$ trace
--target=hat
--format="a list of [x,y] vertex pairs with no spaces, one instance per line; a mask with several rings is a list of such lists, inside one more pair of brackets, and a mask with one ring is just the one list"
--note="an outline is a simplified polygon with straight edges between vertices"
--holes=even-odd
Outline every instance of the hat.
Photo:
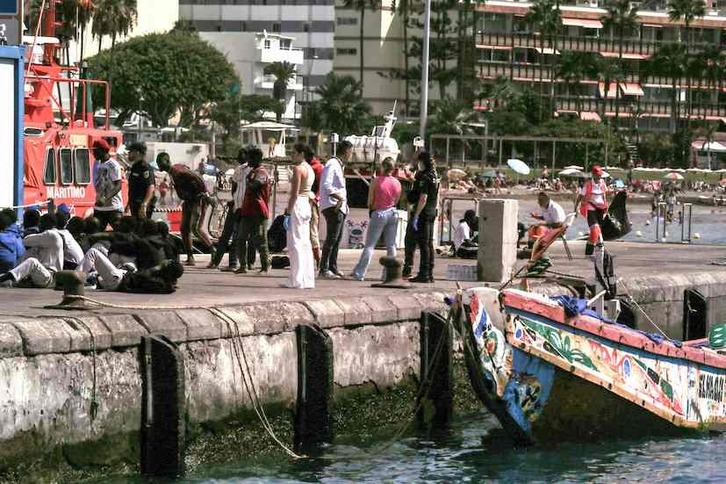
[[596,176],[602,176],[604,172],[604,171],[600,165],[594,165],[592,168],[592,169],[591,173]]
[[110,146],[108,142],[106,140],[102,139],[98,139],[94,141],[93,145],[93,149],[102,149],[106,151],[110,151]]
[[70,214],[70,209],[66,203],[62,203],[57,207],[57,211],[64,214]]

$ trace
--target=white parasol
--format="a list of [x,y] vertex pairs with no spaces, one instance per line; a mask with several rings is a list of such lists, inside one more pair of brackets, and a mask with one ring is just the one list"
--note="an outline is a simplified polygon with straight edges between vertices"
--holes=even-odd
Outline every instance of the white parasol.
[[458,181],[462,179],[467,176],[467,173],[463,170],[455,168],[447,170],[447,176],[449,180],[454,181]]
[[680,173],[674,172],[669,172],[671,173],[667,173],[664,177],[664,179],[671,180],[682,180],[685,178]]
[[514,171],[519,174],[526,175],[530,173],[530,168],[526,163],[521,160],[514,158],[507,160],[507,165]]

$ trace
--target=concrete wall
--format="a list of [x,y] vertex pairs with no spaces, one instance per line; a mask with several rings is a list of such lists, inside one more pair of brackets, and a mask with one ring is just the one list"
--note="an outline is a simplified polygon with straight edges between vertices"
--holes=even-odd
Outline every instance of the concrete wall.
[[[294,330],[296,326],[315,323],[328,330],[334,345],[336,387],[341,388],[372,382],[379,388],[391,387],[419,372],[419,316],[423,309],[444,310],[442,293],[428,293],[292,303],[282,302],[218,308],[147,312],[136,314],[111,314],[29,320],[14,318],[0,320],[0,455],[9,457],[50,450],[56,445],[80,443],[138,431],[140,426],[141,382],[138,348],[141,336],[150,333],[162,334],[179,344],[185,365],[185,385],[188,421],[194,423],[220,420],[252,406],[242,380],[241,368],[248,367],[262,403],[294,406],[297,390],[297,350]],[[94,419],[91,410],[93,398],[98,402],[98,411]]]

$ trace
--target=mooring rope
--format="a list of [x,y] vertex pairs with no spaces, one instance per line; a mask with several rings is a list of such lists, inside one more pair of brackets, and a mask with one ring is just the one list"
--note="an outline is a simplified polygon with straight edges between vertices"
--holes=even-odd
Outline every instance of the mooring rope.
[[668,340],[670,340],[670,338],[650,317],[642,307],[641,307],[630,293],[628,286],[622,278],[618,278],[618,281],[625,287],[626,291],[626,295],[631,303],[633,303],[638,310],[643,314],[650,324],[658,330],[658,332]]
[[[232,347],[242,378],[244,386],[256,414],[262,423],[263,427],[273,440],[291,457],[297,459],[307,458],[307,456],[296,453],[281,441],[281,440],[275,433],[265,413],[264,408],[260,401],[252,376],[237,323],[233,319],[223,312],[216,308],[207,308],[213,315],[224,320],[231,335]],[[242,367],[244,360],[244,368]],[[240,359],[240,352],[242,356]]]

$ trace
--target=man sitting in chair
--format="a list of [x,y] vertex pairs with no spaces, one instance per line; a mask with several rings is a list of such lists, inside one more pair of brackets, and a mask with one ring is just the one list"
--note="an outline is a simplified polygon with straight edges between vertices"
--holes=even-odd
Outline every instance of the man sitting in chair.
[[530,215],[538,221],[530,225],[528,231],[528,248],[520,256],[524,258],[529,257],[530,252],[536,241],[546,235],[550,230],[561,228],[565,222],[566,216],[564,209],[558,203],[553,201],[545,191],[538,194],[538,204],[542,212],[532,212]]

